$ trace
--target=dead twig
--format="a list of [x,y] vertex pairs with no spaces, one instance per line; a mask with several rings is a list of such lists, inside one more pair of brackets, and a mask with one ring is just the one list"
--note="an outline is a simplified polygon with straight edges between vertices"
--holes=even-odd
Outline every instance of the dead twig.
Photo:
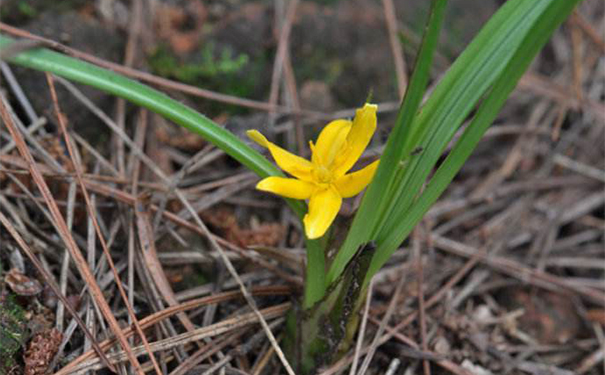
[[0,101],[0,114],[4,122],[16,143],[18,149],[23,158],[27,161],[29,169],[33,179],[41,192],[53,218],[53,221],[60,235],[68,249],[75,263],[89,287],[92,295],[110,326],[113,332],[118,338],[121,345],[134,365],[137,373],[143,373],[139,363],[133,354],[125,338],[121,333],[118,323],[104,297],[101,290],[95,280],[94,276],[88,266],[72,236],[48,187],[36,165],[21,135],[16,128],[8,111],[3,101]]
[[[88,211],[89,216],[92,220],[93,225],[109,266],[113,272],[115,281],[124,303],[143,342],[145,347],[148,348],[148,342],[139,324],[122,284],[109,250],[107,243],[97,220],[97,216],[82,178],[82,170],[80,162],[77,158],[70,139],[67,132],[67,127],[65,119],[59,107],[57,96],[52,76],[48,73],[46,73],[47,82],[49,86],[54,108],[67,150],[76,174],[76,179],[83,195]],[[148,352],[153,363],[157,374],[161,375],[162,373],[157,362],[151,352]],[[131,362],[137,371],[140,366],[135,356],[135,361]]]
[[407,77],[404,56],[400,41],[399,42],[396,14],[393,0],[383,0],[383,4],[386,23],[388,29],[389,39],[395,67],[399,95],[399,99],[402,100],[407,87]]
[[0,210],[0,221],[37,269],[44,278],[55,295],[59,298],[88,338],[91,342],[94,350],[99,357],[101,362],[112,371],[115,373],[116,369],[110,362],[90,331],[86,327],[85,323],[81,319],[78,313],[67,299],[61,292],[59,287],[54,280],[54,278],[43,266],[15,228]]
[[[243,297],[240,291],[229,291],[206,297],[200,298],[183,303],[176,306],[170,307],[152,314],[144,318],[140,322],[142,328],[146,329],[154,325],[163,320],[182,312],[201,306],[217,303]],[[70,374],[75,368],[93,357],[95,353],[94,351],[89,351],[84,353],[57,372],[55,375],[65,375]],[[282,287],[258,287],[251,290],[252,295],[285,295],[290,294],[291,289]],[[100,343],[99,347],[105,350],[115,343],[116,339],[109,339]],[[132,327],[123,328],[123,335],[127,338],[132,336],[135,332]]]

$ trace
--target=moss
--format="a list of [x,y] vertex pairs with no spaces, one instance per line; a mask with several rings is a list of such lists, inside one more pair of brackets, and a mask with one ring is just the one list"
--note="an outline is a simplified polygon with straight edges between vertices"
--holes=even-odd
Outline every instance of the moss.
[[26,330],[26,325],[24,311],[14,300],[11,295],[6,297],[0,297],[0,374],[8,373],[12,367],[16,365],[15,359],[15,355],[21,348],[25,342]]
[[158,48],[150,58],[150,63],[155,72],[164,76],[170,76],[178,79],[183,82],[191,84],[195,83],[201,79],[208,78],[214,78],[220,76],[228,76],[236,74],[242,71],[249,61],[248,55],[240,54],[235,56],[231,50],[226,48],[221,50],[218,56],[215,57],[215,48],[213,43],[208,43],[200,52],[200,61],[191,63],[181,63],[176,58],[167,48],[163,47]]
[[181,82],[226,94],[242,97],[251,97],[259,83],[257,78],[265,65],[264,58],[253,62],[247,54],[234,52],[229,46],[218,47],[210,41],[195,55],[184,62],[179,59],[165,46],[161,46],[149,57],[148,61],[153,72],[164,77],[175,79]]
[[0,9],[0,17],[4,22],[8,22],[21,24],[29,21],[38,15],[38,10],[26,1],[21,0],[14,3],[9,3],[8,6],[5,6]]
[[23,16],[31,18],[35,17],[38,13],[32,6],[25,1],[22,1],[18,2],[17,7],[19,11]]
[[86,5],[86,0],[67,0],[59,1],[37,0],[3,0],[0,9],[0,18],[3,22],[18,26],[28,23],[47,11],[66,12],[79,8]]

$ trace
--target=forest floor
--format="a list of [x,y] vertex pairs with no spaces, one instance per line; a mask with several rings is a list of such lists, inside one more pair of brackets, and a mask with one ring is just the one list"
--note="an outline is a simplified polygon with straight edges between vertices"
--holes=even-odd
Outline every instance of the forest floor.
[[[258,178],[212,145],[159,116],[91,88],[51,78],[59,97],[53,101],[47,77],[43,74],[1,62],[0,97],[10,108],[25,141],[12,139],[5,123],[0,124],[0,214],[8,221],[0,226],[0,374],[86,373],[92,370],[106,373],[107,362],[95,354],[95,345],[105,349],[118,372],[126,374],[132,362],[114,337],[128,340],[133,351],[148,352],[134,328],[141,326],[164,374],[281,374],[286,372],[218,251],[227,255],[279,341],[288,307],[301,293],[305,256],[301,225],[281,199],[253,190]],[[605,5],[600,0],[585,0],[539,55],[461,172],[414,232],[373,281],[361,351],[352,350],[321,375],[350,373],[350,364],[371,352],[370,374],[557,374],[605,374]],[[59,2],[6,0],[0,8],[0,33],[17,37],[12,27],[55,41],[122,67],[113,69],[132,77],[136,69],[152,73],[144,81],[199,111],[244,139],[246,130],[257,129],[288,149],[308,157],[308,143],[330,119],[351,117],[370,95],[379,106],[378,132],[364,157],[378,158],[393,124],[421,36],[428,5],[426,1],[325,1],[73,0]],[[502,1],[451,0],[432,74],[431,89]],[[58,105],[69,125],[67,136],[79,154],[78,169],[68,155],[54,107]],[[17,146],[26,145],[51,193],[44,195]],[[345,225],[359,203],[359,198],[344,202],[338,225]],[[112,331],[102,315],[107,308],[123,329]],[[74,173],[81,168],[90,202],[86,202]],[[87,336],[65,303],[76,309],[91,335]],[[59,226],[47,200],[58,207],[66,226]],[[137,357],[147,372],[155,372],[149,357]],[[83,253],[84,265],[73,262],[73,251]],[[56,284],[64,298],[57,298],[51,284]],[[90,293],[92,283],[103,293]]]

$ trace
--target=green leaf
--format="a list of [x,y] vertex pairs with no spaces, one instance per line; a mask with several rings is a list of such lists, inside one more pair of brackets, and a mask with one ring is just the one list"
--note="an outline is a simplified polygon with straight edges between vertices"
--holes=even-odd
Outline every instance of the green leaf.
[[[381,240],[368,274],[372,275],[379,270],[441,194],[445,190],[472,152],[489,126],[493,121],[531,62],[556,29],[571,13],[580,0],[564,1],[548,1],[542,8],[536,1],[531,4],[540,9],[540,13],[525,31],[523,39],[518,44],[509,58],[478,109],[473,119],[444,161],[439,167],[426,188],[409,209],[390,218],[390,225],[384,231],[385,235]],[[527,17],[522,17],[521,22],[528,22]],[[522,28],[528,25],[516,24]],[[366,284],[371,279],[367,277]]]
[[396,180],[401,170],[401,162],[413,151],[410,143],[406,141],[413,132],[412,123],[420,105],[429,80],[433,56],[436,48],[445,12],[447,0],[433,0],[427,25],[427,29],[423,39],[412,76],[401,105],[395,125],[390,135],[375,176],[364,196],[358,212],[355,217],[348,235],[340,250],[337,254],[328,273],[328,283],[334,281],[341,273],[361,244],[368,242],[391,203],[391,196],[395,188]]
[[[152,111],[201,136],[256,173],[261,177],[274,176],[283,176],[283,173],[263,156],[234,135],[195,110],[150,87],[113,72],[74,58],[46,49],[36,49],[23,52],[9,58],[9,62],[36,70],[52,73],[70,80],[92,86],[103,91],[123,98]],[[289,204],[301,219],[306,211],[305,204],[301,201],[287,200]],[[0,51],[6,50],[15,40],[0,34]]]
[[[552,7],[558,9],[565,15],[570,13],[577,1],[563,2],[556,0],[509,0],[493,16],[451,67],[418,114],[414,113],[415,117],[405,139],[394,142],[389,141],[385,150],[386,156],[392,147],[401,149],[404,153],[401,159],[391,159],[387,161],[391,170],[396,166],[402,167],[402,171],[395,174],[392,181],[378,174],[368,190],[362,206],[384,207],[386,202],[386,211],[371,212],[371,208],[360,210],[350,233],[329,271],[328,282],[333,281],[342,271],[341,265],[347,263],[358,244],[374,239],[378,246],[370,275],[385,262],[407,236],[429,207],[425,203],[434,201],[427,198],[419,199],[420,190],[451,139],[471,111],[497,81],[510,79],[509,65],[513,59],[528,58],[518,54],[520,49],[528,53],[523,45],[537,38],[548,38],[552,30],[546,35],[535,35],[534,32],[544,32],[539,26],[550,21]],[[451,179],[433,179],[426,190],[431,192],[445,189]],[[448,172],[453,176],[460,168],[462,161],[459,166],[452,164],[447,167],[456,169]],[[382,195],[372,193],[372,189],[387,192]],[[415,149],[422,150],[418,155],[412,155]],[[368,238],[369,228],[376,228]],[[558,3],[566,3],[569,9]]]
[[415,132],[406,142],[423,150],[419,157],[411,158],[405,167],[396,187],[397,191],[389,198],[398,203],[391,206],[376,237],[377,241],[395,230],[395,218],[408,210],[443,151],[459,127],[479,100],[498,77],[528,31],[550,0],[522,0],[507,2],[493,17],[474,40],[455,62],[415,120],[414,127]]

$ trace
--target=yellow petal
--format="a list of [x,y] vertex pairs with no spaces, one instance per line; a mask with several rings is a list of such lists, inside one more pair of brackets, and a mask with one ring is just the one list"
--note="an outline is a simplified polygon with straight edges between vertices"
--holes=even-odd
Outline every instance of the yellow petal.
[[352,197],[360,193],[371,181],[379,164],[379,160],[377,160],[360,170],[352,173],[346,174],[336,180],[334,184],[340,195],[344,198]]
[[246,133],[252,140],[263,147],[268,148],[274,159],[280,168],[293,176],[305,181],[312,181],[311,173],[312,169],[312,163],[309,161],[303,158],[293,154],[270,142],[259,132],[255,130],[250,130]]
[[334,160],[345,144],[347,135],[351,129],[352,123],[351,121],[341,119],[330,122],[321,132],[313,149],[312,160],[314,164],[330,168]]
[[306,199],[310,198],[315,188],[315,185],[311,183],[295,179],[279,177],[269,177],[262,180],[257,184],[256,188],[260,190],[273,193],[284,197],[296,199]]
[[303,220],[306,234],[309,239],[315,239],[323,236],[336,217],[340,209],[342,201],[342,198],[335,188],[329,187],[321,190],[316,190],[311,197],[309,203],[309,210]]
[[357,110],[356,115],[353,121],[351,129],[347,135],[347,148],[344,152],[340,153],[335,162],[336,169],[334,169],[334,174],[338,177],[344,175],[348,170],[352,168],[363,152],[369,143],[376,129],[377,118],[376,116],[377,106],[366,103],[363,108]]

